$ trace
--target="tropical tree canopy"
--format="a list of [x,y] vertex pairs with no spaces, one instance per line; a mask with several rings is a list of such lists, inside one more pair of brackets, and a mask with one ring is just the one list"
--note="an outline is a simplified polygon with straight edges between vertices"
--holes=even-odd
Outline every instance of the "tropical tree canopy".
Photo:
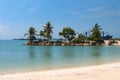
[[44,37],[44,31],[40,31],[39,35]]
[[30,35],[35,34],[35,32],[36,32],[34,27],[30,27],[28,31]]
[[75,38],[73,42],[76,43],[80,43],[84,42],[85,36],[81,34],[79,34],[77,38]]
[[76,35],[74,30],[72,28],[68,27],[64,28],[63,28],[62,32],[59,32],[59,35],[65,37],[63,38],[67,38],[69,41],[73,39],[74,37],[75,39],[75,35]]
[[90,38],[94,41],[96,42],[100,42],[102,40],[101,33],[100,29],[101,30],[100,25],[99,24],[98,26],[97,22],[91,31],[91,34]]
[[43,34],[44,32],[44,37],[48,38],[49,39],[53,38],[52,37],[53,29],[52,31],[53,27],[50,22],[47,22],[45,26],[44,27]]
[[31,44],[35,38],[36,40],[35,34],[36,32],[34,27],[30,27],[28,31],[28,38],[30,41]]

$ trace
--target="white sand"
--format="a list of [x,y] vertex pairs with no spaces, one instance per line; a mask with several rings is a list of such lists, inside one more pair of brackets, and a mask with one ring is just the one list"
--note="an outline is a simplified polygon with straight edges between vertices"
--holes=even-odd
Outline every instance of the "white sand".
[[120,80],[120,62],[118,63],[107,64],[96,66],[87,67],[77,68],[68,69],[54,70],[46,71],[30,72],[22,73],[12,74],[8,74],[0,75],[0,80]]

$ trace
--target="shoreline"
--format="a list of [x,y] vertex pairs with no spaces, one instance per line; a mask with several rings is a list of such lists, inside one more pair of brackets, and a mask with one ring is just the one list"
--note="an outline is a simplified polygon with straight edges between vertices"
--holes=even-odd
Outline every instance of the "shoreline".
[[59,42],[55,41],[57,42],[53,41],[46,41],[42,42],[36,41],[31,42],[33,43],[27,42],[22,45],[26,45],[37,46],[120,46],[120,40],[114,40],[116,41],[112,40],[104,40],[103,43],[99,43],[98,45],[95,41],[85,41],[78,43],[72,42],[74,41],[70,41],[62,42],[64,41]]
[[57,80],[55,79],[60,80],[120,80],[119,73],[120,75],[120,62],[116,62],[118,63],[112,63],[99,65],[84,67],[71,68],[65,69],[47,70],[49,71],[34,71],[21,73],[9,74],[4,74],[0,75],[0,80]]
[[51,71],[62,70],[71,69],[84,68],[89,67],[98,66],[110,64],[120,63],[120,61],[110,61],[112,62],[107,62],[99,64],[93,64],[81,65],[83,66],[78,65],[74,66],[76,65],[72,66],[68,66],[64,67],[66,66],[62,67],[58,67],[45,69],[37,69],[29,70],[31,69],[28,70],[24,69],[20,71],[21,70],[16,70],[12,71],[14,70],[7,71],[3,71],[3,73],[1,70],[0,75],[5,75],[18,74],[26,73],[37,72],[42,72]]

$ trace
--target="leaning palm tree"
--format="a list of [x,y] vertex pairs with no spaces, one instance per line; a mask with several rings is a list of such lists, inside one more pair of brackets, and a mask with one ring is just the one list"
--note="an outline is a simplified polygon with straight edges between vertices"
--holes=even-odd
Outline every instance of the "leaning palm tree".
[[44,35],[44,37],[49,39],[49,41],[52,37],[53,30],[52,32],[53,27],[50,22],[47,22],[45,26],[44,27],[44,31],[43,29]]
[[33,41],[34,40],[36,39],[35,35],[37,34],[35,34],[36,32],[34,27],[30,27],[28,31],[29,32],[24,35],[28,35],[29,43],[31,44]]

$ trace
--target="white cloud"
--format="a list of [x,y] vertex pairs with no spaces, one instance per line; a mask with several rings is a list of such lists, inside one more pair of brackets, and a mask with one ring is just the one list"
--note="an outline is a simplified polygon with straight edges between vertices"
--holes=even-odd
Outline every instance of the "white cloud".
[[30,13],[36,12],[37,10],[37,8],[31,7],[33,8],[29,8],[28,11]]
[[97,8],[93,8],[86,10],[89,12],[90,12],[98,17],[113,16],[120,16],[120,9],[115,10],[111,9],[113,10],[108,10],[103,7],[95,7]]
[[91,19],[95,18],[108,17],[115,16],[120,17],[120,10],[106,10],[101,8],[103,7],[99,8],[94,9],[96,8],[93,9],[89,9],[87,12],[82,13],[84,12],[71,12],[71,14],[78,17],[82,19]]
[[93,17],[84,13],[85,14],[78,12],[72,12],[71,14],[78,17],[82,19],[86,19],[93,18]]
[[88,9],[88,11],[95,12],[96,11],[100,11],[104,9],[103,7],[94,7],[96,8],[92,8]]

